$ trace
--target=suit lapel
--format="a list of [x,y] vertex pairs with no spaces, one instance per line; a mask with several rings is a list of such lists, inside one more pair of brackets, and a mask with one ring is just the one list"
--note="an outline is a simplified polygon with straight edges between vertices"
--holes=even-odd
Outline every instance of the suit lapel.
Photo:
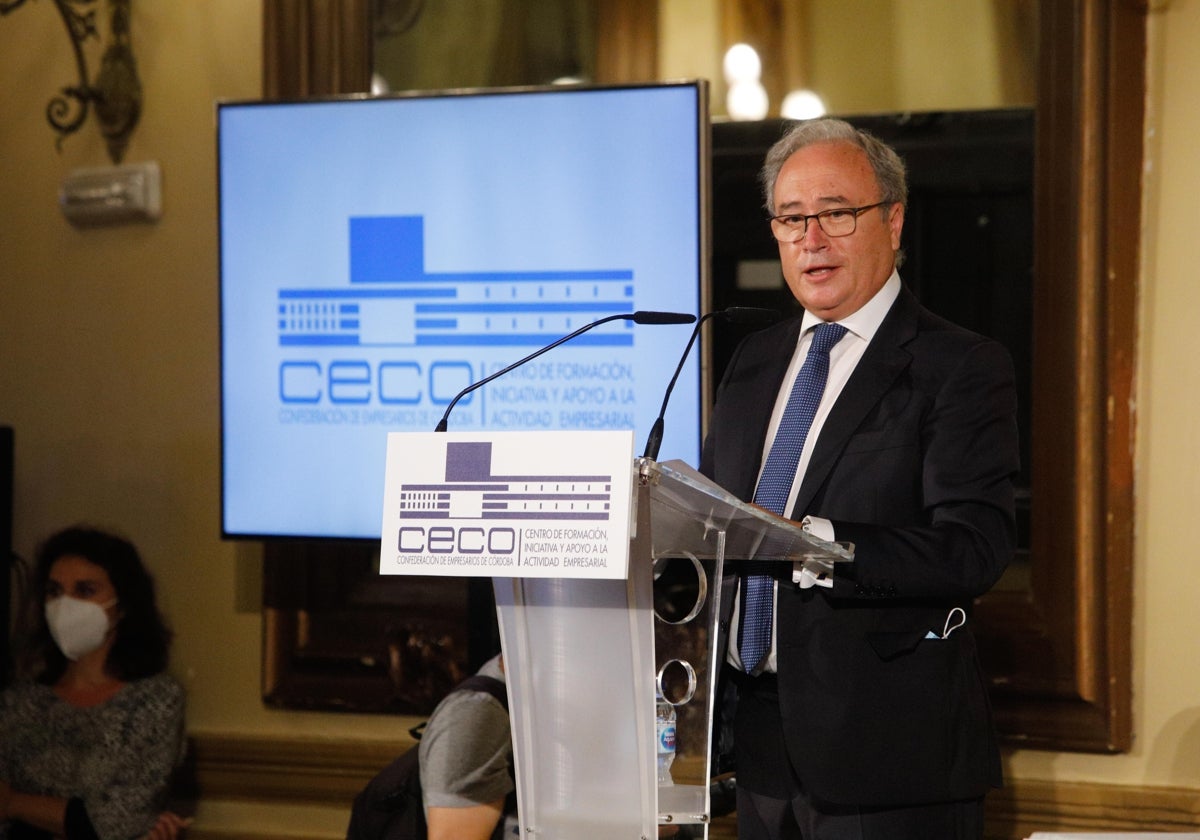
[[847,442],[866,416],[910,364],[912,356],[902,347],[916,335],[918,306],[915,299],[907,289],[902,289],[843,389],[822,427],[799,490],[792,518],[800,518],[808,511],[815,495],[837,463]]

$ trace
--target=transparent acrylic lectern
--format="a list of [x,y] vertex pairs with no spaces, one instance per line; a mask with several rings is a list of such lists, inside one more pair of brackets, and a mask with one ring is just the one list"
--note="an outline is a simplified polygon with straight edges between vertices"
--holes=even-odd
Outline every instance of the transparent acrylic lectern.
[[[815,558],[837,563],[853,559],[850,549],[813,538],[796,525],[743,503],[680,462],[636,460],[633,523],[627,579],[494,578],[510,704],[522,837],[540,840],[653,840],[661,823],[709,823],[710,742],[717,671],[715,645],[723,562],[726,558],[792,561]],[[673,784],[656,783],[655,689],[660,689],[677,710],[677,756],[672,767]]]

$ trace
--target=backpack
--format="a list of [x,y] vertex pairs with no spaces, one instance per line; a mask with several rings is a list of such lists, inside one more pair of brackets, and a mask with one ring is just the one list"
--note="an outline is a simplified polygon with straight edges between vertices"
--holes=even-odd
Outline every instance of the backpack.
[[[418,750],[418,745],[414,745],[377,774],[354,799],[346,840],[425,840],[428,831],[423,807]],[[454,688],[451,693],[465,690],[486,692],[498,700],[508,710],[505,682],[492,677],[477,674],[466,679]],[[504,817],[497,826],[497,837],[503,829]],[[419,739],[419,729],[412,734]]]

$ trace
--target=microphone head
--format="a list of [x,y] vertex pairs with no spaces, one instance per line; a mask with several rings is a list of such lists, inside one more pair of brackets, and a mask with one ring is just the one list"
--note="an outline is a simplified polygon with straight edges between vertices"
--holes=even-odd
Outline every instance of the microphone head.
[[688,313],[649,311],[640,310],[632,313],[632,320],[639,324],[689,324],[696,321],[696,316]]
[[737,324],[757,324],[766,325],[774,323],[780,320],[783,315],[778,310],[758,307],[732,306],[725,309],[720,313],[726,321]]

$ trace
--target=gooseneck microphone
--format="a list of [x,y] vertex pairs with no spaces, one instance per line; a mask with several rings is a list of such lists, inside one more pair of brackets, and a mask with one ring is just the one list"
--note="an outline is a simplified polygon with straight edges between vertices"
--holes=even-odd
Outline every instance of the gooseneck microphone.
[[617,320],[631,320],[638,324],[688,324],[697,321],[696,316],[686,313],[651,311],[637,311],[629,313],[622,313],[605,317],[592,322],[556,340],[508,366],[470,385],[459,392],[450,402],[436,427],[434,432],[446,432],[449,415],[456,404],[461,398],[484,385],[585,332],[605,323]]
[[781,313],[773,309],[735,306],[710,312],[704,315],[698,320],[666,390],[660,411],[649,434],[643,457],[652,460],[657,460],[664,431],[664,418],[669,399],[678,378],[705,321],[711,318],[718,317],[730,323],[741,324],[753,324],[765,326],[781,319]]

